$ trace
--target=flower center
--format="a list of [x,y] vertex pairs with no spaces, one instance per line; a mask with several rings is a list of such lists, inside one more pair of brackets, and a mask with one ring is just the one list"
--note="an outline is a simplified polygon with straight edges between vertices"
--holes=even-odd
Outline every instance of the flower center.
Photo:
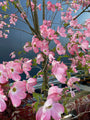
[[34,44],[34,47],[36,47],[36,44]]
[[15,87],[11,90],[14,92],[16,92],[16,88]]
[[11,72],[14,72],[14,70],[15,69],[11,68]]
[[58,47],[57,50],[60,50]]
[[51,105],[47,107],[45,108],[48,109],[49,109],[53,106]]
[[0,77],[2,75],[0,71]]

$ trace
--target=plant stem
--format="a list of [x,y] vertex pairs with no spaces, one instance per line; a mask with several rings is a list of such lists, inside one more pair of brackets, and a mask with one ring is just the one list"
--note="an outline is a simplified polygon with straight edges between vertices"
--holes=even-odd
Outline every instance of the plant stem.
[[42,92],[44,92],[44,97],[47,97],[47,93],[48,85],[48,81],[47,68],[47,59],[46,55],[43,55],[44,59],[44,62],[42,64],[44,74],[43,75],[43,81],[42,88]]

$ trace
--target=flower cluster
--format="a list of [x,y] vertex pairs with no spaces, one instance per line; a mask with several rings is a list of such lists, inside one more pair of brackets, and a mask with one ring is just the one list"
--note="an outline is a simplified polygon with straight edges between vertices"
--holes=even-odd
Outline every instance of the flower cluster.
[[[29,52],[33,50],[36,55],[37,56],[33,59],[23,58],[17,59],[7,62],[3,62],[0,66],[0,112],[1,112],[5,111],[7,107],[6,102],[9,97],[14,107],[19,107],[22,101],[22,100],[26,98],[27,94],[33,94],[37,101],[31,106],[35,107],[37,111],[36,107],[40,107],[36,114],[36,120],[50,120],[51,118],[56,120],[60,120],[62,115],[65,111],[63,104],[62,99],[67,97],[68,96],[68,92],[72,94],[71,95],[70,97],[74,97],[75,95],[74,91],[71,89],[76,88],[78,87],[73,84],[80,81],[80,79],[76,77],[72,77],[70,73],[76,73],[78,72],[77,68],[80,67],[86,69],[89,75],[90,71],[90,55],[88,54],[89,46],[89,42],[86,37],[90,37],[90,19],[87,19],[84,24],[82,24],[78,23],[78,16],[84,12],[82,12],[76,16],[72,15],[75,13],[82,7],[86,7],[86,9],[88,8],[90,3],[89,0],[84,0],[86,1],[79,0],[79,2],[77,2],[77,0],[68,1],[70,0],[63,1],[64,4],[68,4],[68,7],[66,13],[65,10],[61,12],[60,10],[63,10],[62,6],[62,2],[55,2],[57,1],[51,2],[50,0],[46,2],[47,1],[43,1],[43,6],[42,4],[38,4],[38,1],[34,0],[27,0],[26,7],[28,11],[25,10],[19,1],[11,0],[9,0],[16,8],[21,13],[17,16],[16,14],[4,15],[0,14],[0,38],[2,37],[7,38],[7,36],[6,32],[9,33],[9,30],[4,30],[5,27],[9,28],[13,25],[16,25],[17,20],[19,20],[25,23],[29,26],[31,34],[33,34],[32,39],[32,41],[29,41],[25,43],[24,47],[23,47],[25,52]],[[43,82],[41,90],[41,95],[34,94],[35,90],[34,86],[38,83],[37,82],[39,76],[43,78]],[[55,30],[53,25],[55,21],[54,20],[58,11],[62,14],[61,15],[62,26],[58,25],[55,26]],[[58,86],[54,86],[51,82],[49,85],[49,79],[53,79],[52,78],[56,79],[58,83],[63,84],[64,84],[68,87],[64,88],[59,88]],[[36,75],[32,77],[29,71],[31,71],[33,67],[38,67],[40,70]],[[42,22],[39,27],[38,19],[37,21],[39,9],[43,11]],[[0,3],[0,8],[1,6],[4,11],[8,8],[8,2],[4,1]],[[71,60],[70,66],[67,66],[62,60],[63,57],[69,57],[70,62]],[[9,89],[7,93],[6,95],[2,85],[6,84],[9,83]],[[68,38],[68,43],[64,47],[62,41],[60,40]],[[52,18],[48,17],[47,18],[48,14],[46,15],[47,10],[52,12]],[[11,59],[16,58],[15,51],[10,54]],[[22,80],[21,75],[23,72],[26,76],[26,80]],[[9,24],[3,20],[5,19],[9,18]],[[33,21],[32,24],[30,23],[31,17]],[[29,13],[30,11],[30,21],[29,19],[29,15],[26,13]],[[51,46],[52,43],[56,44],[54,45],[56,46]],[[20,14],[21,19],[18,19]],[[56,56],[57,55],[60,57],[56,58]],[[66,100],[64,104],[65,106],[66,102]],[[9,82],[12,81],[12,83]]]

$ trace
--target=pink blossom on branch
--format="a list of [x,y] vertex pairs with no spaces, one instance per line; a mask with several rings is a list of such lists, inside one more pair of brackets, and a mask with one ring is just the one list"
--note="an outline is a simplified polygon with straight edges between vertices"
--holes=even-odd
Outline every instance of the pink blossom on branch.
[[58,62],[54,60],[53,62],[52,60],[52,72],[53,74],[59,82],[64,83],[66,82],[66,75],[67,67],[63,62],[61,63]]
[[11,56],[11,58],[15,58],[16,57],[15,52],[14,50],[13,52],[11,52],[9,56]]
[[0,64],[0,83],[2,84],[8,82],[8,76],[5,66],[2,64]]
[[57,31],[60,35],[62,37],[66,37],[68,35],[66,35],[64,27],[59,28],[58,26]]
[[7,97],[4,95],[3,90],[0,85],[0,112],[4,112],[7,107],[5,101],[7,101]]
[[36,114],[36,120],[50,120],[51,118],[51,117],[56,120],[60,120],[61,119],[61,115],[64,111],[64,109],[63,105],[59,104],[60,103],[55,102],[51,99],[48,99],[44,104],[44,106],[40,108],[39,109]]
[[14,82],[14,83],[10,90],[9,91],[9,96],[11,100],[14,107],[16,107],[20,106],[21,102],[21,100],[26,98],[26,92],[25,94],[26,90],[26,81],[16,81],[18,82]]
[[9,78],[15,81],[17,81],[21,80],[21,76],[18,74],[21,74],[23,72],[21,68],[21,64],[17,62],[11,61],[9,62],[7,62],[6,67],[6,68],[8,75]]
[[43,54],[38,54],[36,58],[36,61],[39,65],[40,63],[40,62],[44,61],[44,59],[42,55]]
[[27,81],[26,86],[26,90],[27,88],[28,93],[33,93],[35,90],[36,89],[32,86],[35,86],[37,83],[37,79],[35,78],[29,78]]
[[75,77],[71,77],[68,81],[67,85],[71,87],[72,87],[73,83],[77,82],[75,81],[80,81],[80,79]]
[[62,93],[63,89],[58,87],[59,86],[53,86],[51,87],[50,87],[48,91],[48,95],[47,99],[53,99],[53,101],[58,102],[61,98]]
[[60,42],[58,45],[57,43],[56,50],[59,55],[64,55],[66,51],[65,50],[65,49],[61,44]]
[[32,60],[28,60],[24,61],[24,63],[22,64],[22,68],[25,74],[26,74],[26,78],[29,78],[30,77],[29,72],[32,68],[31,66],[32,64]]

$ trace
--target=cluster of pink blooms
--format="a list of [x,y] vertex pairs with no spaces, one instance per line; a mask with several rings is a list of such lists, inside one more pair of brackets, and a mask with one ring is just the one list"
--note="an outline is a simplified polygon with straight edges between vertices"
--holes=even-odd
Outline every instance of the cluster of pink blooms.
[[22,11],[21,16],[23,19],[23,20],[27,17],[25,13],[23,13]]
[[[31,0],[31,2],[30,6],[33,12],[34,12],[35,6],[35,5]],[[40,4],[38,5],[37,6],[37,10],[38,8],[41,12],[41,4]]]
[[72,20],[72,14],[71,16],[72,11],[69,11],[65,12],[61,12],[61,19],[67,23],[70,21],[68,20]]
[[4,2],[0,2],[0,7],[3,7],[4,6],[6,10],[7,8],[7,1],[2,1]]
[[[67,84],[68,88],[70,88],[71,95],[73,98],[76,94],[72,91],[73,85],[76,81],[80,81],[81,80],[75,77],[68,77],[68,66],[66,65],[62,62],[55,59],[55,54],[52,49],[48,48],[51,41],[55,43],[56,46],[55,49],[59,56],[63,55],[62,56],[66,54],[67,49],[70,54],[71,55],[75,57],[70,59],[72,62],[70,68],[74,73],[78,72],[76,68],[79,64],[80,63],[83,67],[88,66],[89,74],[90,72],[90,55],[86,54],[85,56],[84,54],[89,48],[89,43],[86,39],[86,37],[90,37],[90,19],[87,19],[84,26],[80,24],[79,24],[77,19],[73,19],[76,17],[72,17],[72,12],[79,10],[80,6],[83,1],[84,6],[90,4],[89,0],[84,0],[86,1],[79,0],[79,4],[77,4],[77,0],[73,0],[73,1],[66,0],[67,3],[71,2],[70,6],[69,7],[66,12],[62,12],[61,14],[61,18],[64,23],[69,25],[66,31],[65,29],[65,25],[61,27],[58,26],[56,30],[51,28],[52,22],[53,21],[47,20],[43,20],[43,24],[40,27],[40,35],[42,36],[42,40],[40,40],[35,34],[32,38],[32,42],[28,42],[24,45],[24,49],[27,53],[28,52],[32,50],[37,54],[36,61],[36,63],[40,65],[44,60],[44,56],[47,57],[47,72],[49,67],[50,71],[51,70],[50,74],[57,79],[60,83],[65,84]],[[31,71],[33,64],[31,63],[33,63],[32,59],[24,58],[20,58],[22,59],[15,59],[14,61],[4,62],[2,63],[4,64],[0,64],[0,84],[4,84],[9,82],[9,78],[10,79],[14,80],[12,84],[10,84],[10,89],[6,97],[4,94],[4,90],[3,90],[0,85],[0,112],[6,111],[5,110],[7,106],[5,101],[7,101],[9,96],[14,107],[16,107],[20,106],[22,100],[26,98],[27,94],[27,92],[31,94],[36,91],[34,87],[37,83],[37,79],[30,76],[29,71]],[[61,114],[64,113],[64,108],[62,104],[60,104],[60,101],[62,97],[64,91],[62,90],[65,88],[60,88],[56,86],[52,85],[49,89],[48,91],[48,95],[46,101],[42,107],[40,107],[36,115],[36,120],[49,120],[52,118],[51,117],[56,120],[60,120],[61,118]],[[59,11],[62,9],[61,3],[51,4],[53,3],[49,0],[46,6],[49,11],[55,12],[56,10]],[[69,35],[69,41],[67,44],[67,48],[64,48],[59,40],[59,37],[64,37],[64,38],[68,37]],[[4,37],[7,38],[7,34],[3,33],[2,30],[7,23],[1,20],[0,23],[0,37]],[[9,22],[14,25],[16,24],[18,18],[15,14],[11,14]],[[26,80],[21,81],[21,76],[19,75],[23,73],[23,71],[26,75]],[[35,5],[31,0],[31,4],[30,6],[33,13],[35,9]],[[22,12],[21,15],[24,21],[27,16],[25,12]],[[7,6],[7,2],[3,1],[4,2],[0,2],[0,6],[1,8],[4,4],[5,5]],[[15,52],[10,53],[11,58],[15,58]],[[40,4],[36,6],[37,9],[41,10],[41,4]],[[14,0],[10,0],[10,2],[14,2]],[[2,16],[0,13],[0,17],[2,20]],[[42,70],[38,71],[42,73]],[[67,90],[66,92],[65,96],[67,94]],[[7,26],[10,27],[10,25]],[[8,29],[7,32],[9,32]],[[81,49],[82,51],[79,50]]]
[[64,113],[64,108],[62,104],[58,103],[58,102],[61,98],[63,89],[57,87],[57,86],[53,86],[49,88],[48,92],[48,96],[46,101],[42,107],[40,107],[36,115],[36,120],[50,120],[51,118],[51,117],[56,120],[60,120],[61,118],[61,114]]
[[10,21],[9,19],[10,23],[11,24],[15,25],[15,23],[16,23],[18,18],[17,17],[15,14],[11,14],[10,17]]
[[[17,107],[20,106],[22,98],[23,99],[25,99],[27,94],[26,95],[26,91],[28,91],[28,93],[33,93],[35,89],[34,88],[33,86],[37,84],[37,79],[35,78],[31,78],[29,75],[29,79],[27,81],[25,80],[21,81],[20,82],[21,78],[20,74],[24,72],[27,74],[25,75],[30,74],[27,72],[31,70],[31,64],[32,66],[31,62],[33,61],[26,59],[28,60],[20,60],[22,61],[17,60],[8,62],[4,62],[3,64],[0,64],[0,84],[4,84],[8,82],[9,79],[11,79],[15,81],[11,87],[10,88],[8,95],[10,98],[12,102],[13,106]],[[2,112],[6,109],[6,105],[5,100],[6,102],[7,98],[4,94],[3,91],[3,88],[2,90],[0,85],[0,112]]]
[[[3,27],[7,25],[6,22],[2,21],[0,21],[0,30],[1,28],[0,33],[0,38],[5,37],[3,38],[7,38],[8,35],[4,32],[2,31]],[[8,32],[9,34],[9,31],[5,31]],[[1,17],[2,17],[2,16],[1,15]]]
[[79,3],[82,4],[83,8],[84,7],[90,4],[90,0],[78,0]]
[[56,7],[58,11],[60,11],[62,7],[61,4],[61,3],[52,4],[51,0],[50,2],[49,0],[47,3],[47,9],[53,11],[51,12],[55,12],[56,11]]

